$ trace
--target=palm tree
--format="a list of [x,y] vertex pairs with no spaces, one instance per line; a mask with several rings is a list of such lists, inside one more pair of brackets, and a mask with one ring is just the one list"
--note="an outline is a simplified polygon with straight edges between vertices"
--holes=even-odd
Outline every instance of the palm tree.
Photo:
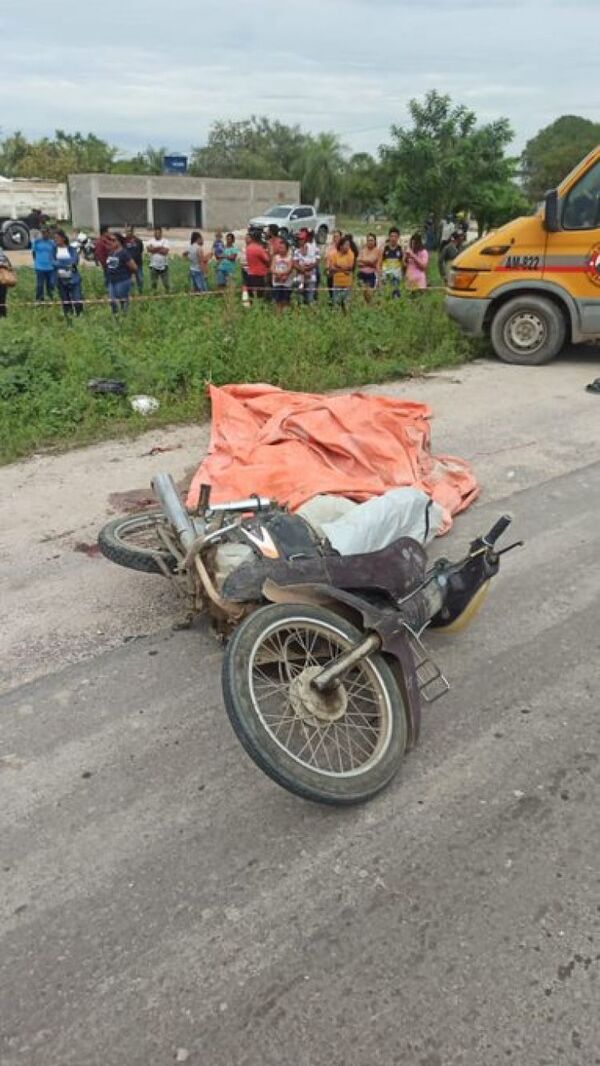
[[164,157],[168,154],[166,146],[154,147],[149,144],[142,154],[145,164],[145,172],[151,174],[162,174],[164,167]]
[[345,163],[346,148],[335,133],[323,132],[309,139],[305,150],[299,159],[298,176],[301,182],[303,200],[309,204],[318,200],[321,206],[330,208],[335,207],[339,200]]

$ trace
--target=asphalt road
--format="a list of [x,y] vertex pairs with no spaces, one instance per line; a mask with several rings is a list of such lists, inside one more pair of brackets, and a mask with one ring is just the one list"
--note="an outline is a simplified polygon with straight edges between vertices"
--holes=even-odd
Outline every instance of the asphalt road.
[[[515,533],[528,539],[526,550],[509,555],[483,615],[464,636],[431,641],[453,685],[451,694],[427,712],[422,740],[389,790],[367,807],[343,812],[305,804],[277,788],[249,762],[229,727],[220,699],[220,651],[205,630],[156,633],[14,689],[0,702],[0,868],[2,880],[0,942],[0,1062],[5,1066],[161,1066],[177,1061],[206,1066],[564,1066],[600,1063],[600,886],[598,670],[600,639],[600,570],[598,566],[599,462],[517,493],[506,502],[516,516]],[[453,547],[498,516],[497,502],[468,513],[453,536]]]

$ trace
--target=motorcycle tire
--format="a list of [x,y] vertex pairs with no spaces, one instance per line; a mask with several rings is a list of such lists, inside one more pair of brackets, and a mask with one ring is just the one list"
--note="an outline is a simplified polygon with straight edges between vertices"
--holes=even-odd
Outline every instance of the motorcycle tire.
[[[128,515],[112,520],[101,529],[98,538],[98,545],[103,555],[111,561],[127,568],[151,574],[165,575],[156,557],[159,556],[170,572],[174,572],[177,565],[175,557],[161,544],[155,527],[164,516],[159,510]],[[154,538],[157,546],[151,544]],[[149,541],[148,546],[143,541]]]
[[[407,713],[393,673],[382,655],[373,654],[349,669],[331,697],[319,697],[309,679],[337,656],[361,639],[361,631],[332,610],[314,606],[268,604],[247,617],[234,632],[225,653],[222,674],[223,695],[227,712],[238,739],[257,766],[279,785],[302,798],[329,805],[346,806],[366,802],[387,786],[396,774],[407,746]],[[282,709],[279,724],[271,701],[280,699]],[[360,761],[354,765],[353,745]]]

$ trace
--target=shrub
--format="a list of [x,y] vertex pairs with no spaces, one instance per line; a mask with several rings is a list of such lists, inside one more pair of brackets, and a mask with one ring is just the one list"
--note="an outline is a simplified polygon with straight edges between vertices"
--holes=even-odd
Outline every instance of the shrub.
[[[0,323],[0,457],[7,462],[44,446],[64,446],[139,431],[149,426],[204,418],[207,414],[206,383],[266,382],[292,389],[312,391],[354,386],[414,374],[467,359],[472,348],[444,314],[441,293],[433,292],[393,301],[382,294],[369,305],[357,291],[347,314],[330,307],[325,290],[314,307],[295,306],[280,316],[269,303],[244,309],[239,290],[190,299],[182,292],[170,299],[133,303],[128,315],[113,318],[107,305],[89,305],[83,317],[67,324],[58,305],[34,307],[25,302],[33,292],[33,272],[21,269],[17,289],[9,294],[9,316]],[[149,393],[160,400],[159,412],[147,418],[134,413],[125,397],[91,395],[86,384],[92,376],[124,379],[130,393]],[[85,297],[105,296],[102,275],[97,269],[84,270]],[[175,288],[187,288],[187,267],[175,259],[172,271]]]

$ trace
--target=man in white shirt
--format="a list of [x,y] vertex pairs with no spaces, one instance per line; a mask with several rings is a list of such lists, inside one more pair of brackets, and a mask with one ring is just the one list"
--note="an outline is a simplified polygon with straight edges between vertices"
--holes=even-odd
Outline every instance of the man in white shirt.
[[308,239],[302,241],[293,255],[293,263],[299,283],[298,287],[304,303],[309,304],[314,301],[316,293],[318,257],[316,246],[312,247]]
[[447,217],[442,220],[440,247],[440,252],[449,243],[456,229],[456,225],[453,218]]
[[169,241],[162,237],[162,227],[156,227],[154,231],[154,236],[146,245],[146,249],[150,257],[150,264],[151,286],[153,293],[157,290],[159,280],[160,280],[166,292],[170,291],[168,258],[169,254]]

